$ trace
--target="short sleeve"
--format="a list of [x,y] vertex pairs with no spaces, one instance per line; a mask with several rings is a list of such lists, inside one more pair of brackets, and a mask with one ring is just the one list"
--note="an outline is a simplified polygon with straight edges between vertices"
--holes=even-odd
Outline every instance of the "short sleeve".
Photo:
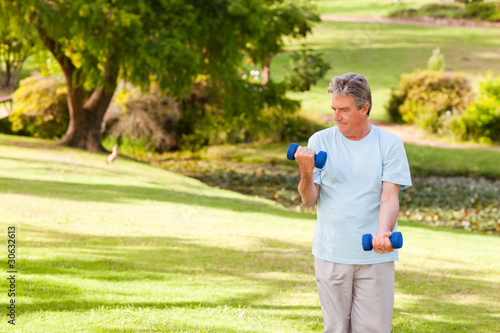
[[388,148],[385,153],[383,158],[382,169],[382,181],[384,181],[396,184],[401,185],[401,190],[405,189],[412,186],[410,171],[407,157],[404,146],[402,142],[399,140],[392,143]]
[[[320,151],[321,151],[320,147],[317,141],[317,137],[318,136],[314,135],[309,138],[307,147],[314,150],[316,154]],[[319,184],[321,187],[322,183],[321,174],[321,170],[317,168],[314,168],[313,173],[313,179],[314,183]]]

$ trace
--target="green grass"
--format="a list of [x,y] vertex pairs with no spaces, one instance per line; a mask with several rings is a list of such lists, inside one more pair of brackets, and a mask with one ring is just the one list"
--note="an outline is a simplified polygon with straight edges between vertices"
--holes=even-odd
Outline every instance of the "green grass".
[[373,95],[373,104],[372,117],[383,120],[387,118],[385,107],[392,87],[399,87],[399,75],[425,68],[434,48],[439,47],[445,56],[446,70],[461,71],[468,75],[473,81],[477,81],[478,76],[485,75],[486,71],[491,69],[494,73],[500,73],[500,56],[498,51],[500,46],[500,31],[495,29],[450,28],[403,25],[394,25],[379,23],[324,22],[316,25],[312,34],[307,39],[299,41],[292,40],[287,43],[287,51],[274,57],[272,63],[272,80],[281,81],[288,63],[290,52],[299,49],[302,43],[322,54],[324,58],[332,67],[323,78],[306,93],[288,93],[291,98],[301,100],[304,112],[308,114],[330,114],[330,97],[326,91],[329,82],[333,76],[349,72],[357,72],[365,75],[371,87]]
[[[6,238],[8,225],[17,225],[17,312],[16,331],[23,332],[321,332],[322,320],[316,290],[310,249],[314,225],[314,215],[288,211],[269,201],[211,188],[197,181],[121,157],[113,168],[104,163],[105,155],[55,147],[52,142],[0,135],[0,224]],[[500,311],[500,242],[498,237],[429,227],[409,221],[399,223],[406,240],[396,274],[396,302],[392,332],[495,332]],[[4,315],[0,325],[1,332],[14,332]],[[0,290],[7,291],[6,279],[2,278]],[[4,293],[1,304],[4,309],[8,300]]]
[[[411,170],[413,175],[426,176],[467,176],[484,177],[500,179],[500,151],[496,150],[482,149],[455,149],[416,145],[407,143],[405,146]],[[288,147],[289,143],[282,143],[264,144],[255,143],[251,144],[216,146],[211,147],[204,153],[197,157],[211,160],[228,160],[237,162],[275,164],[291,167],[295,167],[295,163],[285,159],[285,153]],[[302,145],[306,145],[308,142],[298,142]],[[183,158],[178,154],[173,154],[178,158]]]
[[358,0],[354,1],[332,0],[317,0],[316,2],[318,13],[330,15],[351,16],[387,16],[392,11],[396,9],[407,8],[416,8],[424,4],[436,2],[432,0],[402,1],[399,3],[395,3],[391,0]]

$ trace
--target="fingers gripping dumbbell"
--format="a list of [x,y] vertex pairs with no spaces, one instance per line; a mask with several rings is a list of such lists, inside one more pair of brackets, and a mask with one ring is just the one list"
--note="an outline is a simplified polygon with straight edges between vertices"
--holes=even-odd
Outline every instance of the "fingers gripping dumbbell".
[[[394,232],[391,237],[389,237],[390,240],[394,249],[397,249],[402,248],[403,244],[403,238],[401,232]],[[373,236],[370,234],[364,234],[362,238],[362,245],[364,250],[366,251],[370,251],[373,249],[372,242]]]
[[[327,158],[327,153],[323,151],[318,152],[320,153],[315,154],[315,166],[320,169],[323,168],[326,162]],[[287,158],[292,161],[295,160],[295,156],[294,156],[296,151],[299,146],[297,143],[291,143],[287,151]]]

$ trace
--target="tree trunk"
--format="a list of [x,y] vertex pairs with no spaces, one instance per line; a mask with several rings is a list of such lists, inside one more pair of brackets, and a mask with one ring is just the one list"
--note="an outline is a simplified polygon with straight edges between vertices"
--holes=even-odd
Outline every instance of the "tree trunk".
[[262,64],[261,75],[261,84],[265,86],[270,79],[271,72],[270,71],[271,56],[267,56],[263,62]]
[[105,85],[95,89],[90,98],[84,103],[85,91],[81,87],[81,83],[77,81],[75,82],[79,87],[74,88],[70,77],[65,73],[68,90],[68,103],[70,115],[70,119],[68,129],[64,136],[57,144],[79,148],[90,151],[103,152],[108,152],[101,144],[101,128],[104,115],[110,103],[116,87],[118,74],[118,69],[110,74],[108,72],[104,73],[104,77]]
[[95,89],[88,100],[85,101],[86,92],[83,86],[85,79],[84,74],[75,67],[70,58],[66,56],[56,44],[54,40],[47,36],[46,32],[38,27],[38,31],[43,43],[51,52],[59,63],[64,74],[67,88],[67,97],[70,119],[68,128],[64,136],[57,144],[62,145],[79,148],[90,151],[101,152],[109,152],[101,145],[101,128],[104,115],[110,103],[117,85],[117,80],[119,72],[118,62],[110,55],[104,65],[103,78],[103,85]]

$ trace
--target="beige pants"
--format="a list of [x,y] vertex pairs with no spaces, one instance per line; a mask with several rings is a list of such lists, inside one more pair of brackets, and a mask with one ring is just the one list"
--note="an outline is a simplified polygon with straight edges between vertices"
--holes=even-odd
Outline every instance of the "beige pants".
[[394,262],[366,265],[349,265],[334,263],[317,258],[315,258],[315,267],[318,290],[324,322],[324,333],[368,333],[386,333],[391,331],[394,300],[394,283],[395,273]]

